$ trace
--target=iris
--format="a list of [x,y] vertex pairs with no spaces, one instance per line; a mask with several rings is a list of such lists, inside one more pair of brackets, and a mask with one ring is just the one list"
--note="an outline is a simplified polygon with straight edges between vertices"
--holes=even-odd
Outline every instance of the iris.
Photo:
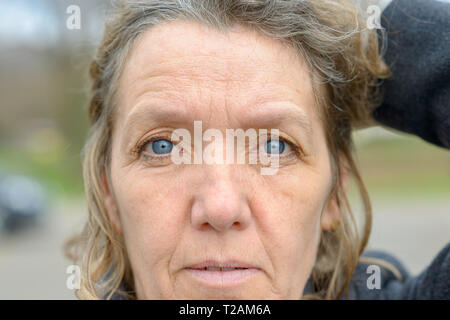
[[270,154],[282,154],[285,149],[285,143],[284,141],[276,140],[269,140],[271,141],[267,141],[265,145],[266,152]]
[[160,139],[152,142],[152,149],[154,153],[159,154],[166,154],[171,152],[173,147],[173,143],[169,141],[164,139]]

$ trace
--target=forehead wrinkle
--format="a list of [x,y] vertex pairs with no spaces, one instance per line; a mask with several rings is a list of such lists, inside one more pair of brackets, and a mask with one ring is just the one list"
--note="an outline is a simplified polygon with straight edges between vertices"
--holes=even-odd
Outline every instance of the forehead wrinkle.
[[203,75],[191,75],[188,71],[178,72],[171,71],[163,73],[152,70],[148,73],[142,73],[139,77],[134,77],[128,81],[128,79],[123,80],[121,87],[124,88],[124,84],[128,84],[128,90],[122,89],[121,96],[125,105],[130,101],[137,100],[149,93],[156,93],[169,96],[172,99],[178,101],[190,100],[194,99],[198,100],[202,100],[202,95],[198,95],[200,91],[211,90],[211,94],[220,93],[219,90],[224,90],[223,94],[227,94],[234,89],[239,91],[243,90],[243,86],[245,82],[247,92],[254,90],[262,85],[261,81],[248,76],[248,74],[241,74],[232,78],[222,76],[214,77],[214,72]]
[[[228,107],[230,95],[239,100],[239,94],[235,94],[231,93],[233,87],[239,91],[243,90],[242,85],[232,85],[229,81],[225,81],[223,86],[218,87],[216,82],[212,81],[185,81],[166,75],[162,75],[144,79],[137,79],[130,95],[123,91],[126,95],[123,102],[122,117],[126,117],[125,127],[129,129],[133,125],[139,122],[139,117],[146,117],[146,112],[155,112],[155,120],[161,120],[168,119],[174,122],[178,119],[178,123],[182,123],[182,119],[187,119],[193,123],[193,121],[202,119],[206,120],[205,115],[212,117],[220,115],[223,121],[230,120],[233,113]],[[258,95],[256,85],[251,84],[246,91]],[[133,116],[134,110],[142,108],[143,105],[145,111],[139,111],[139,115]],[[242,104],[247,104],[250,98],[246,97]],[[131,105],[131,101],[137,101],[130,107],[126,105]],[[159,110],[160,106],[168,110]],[[128,109],[131,111],[127,112],[123,109]],[[213,110],[221,106],[223,108]],[[225,109],[223,114],[221,109]],[[172,106],[180,106],[175,108]]]
[[[311,133],[311,126],[307,110],[301,107],[308,107],[313,102],[308,99],[299,99],[301,95],[308,95],[308,90],[300,92],[299,88],[294,88],[266,83],[261,81],[249,82],[243,87],[241,82],[235,85],[227,81],[224,86],[217,87],[215,81],[184,81],[169,75],[162,75],[144,79],[138,79],[134,87],[135,95],[128,94],[124,97],[132,101],[137,101],[132,108],[125,106],[126,110],[130,108],[129,115],[141,105],[152,105],[152,100],[163,101],[163,105],[180,105],[170,118],[180,118],[179,113],[185,113],[185,117],[204,111],[210,114],[215,107],[222,106],[226,111],[224,115],[228,120],[235,118],[242,121],[244,115],[248,114],[249,123],[269,122],[269,118],[281,120],[291,117],[298,119],[301,125]],[[232,117],[234,108],[238,108],[238,117]],[[197,114],[199,118],[205,118]],[[164,119],[160,115],[158,119]],[[242,96],[243,90],[246,94]],[[283,114],[288,112],[289,116]]]
[[163,65],[159,64],[146,70],[140,71],[138,75],[134,75],[128,83],[133,86],[141,82],[143,87],[149,82],[158,88],[171,88],[176,89],[181,87],[190,87],[201,84],[201,88],[208,88],[215,89],[220,84],[227,87],[229,84],[253,83],[261,82],[257,79],[261,75],[256,67],[248,70],[244,68],[238,68],[239,72],[235,72],[236,67],[229,67],[224,68],[223,64],[219,62],[209,64],[202,60],[201,66],[196,63],[177,64],[171,61]]
[[[232,49],[231,52],[220,50],[215,48],[206,53],[189,46],[189,50],[195,50],[194,56],[191,52],[188,56],[185,51],[180,51],[179,44],[168,51],[163,52],[154,46],[151,47],[153,54],[140,46],[146,46],[146,41],[141,41],[135,49],[134,49],[125,69],[127,74],[127,82],[132,83],[149,77],[158,76],[162,74],[176,78],[195,80],[204,80],[222,82],[233,82],[250,81],[255,77],[261,76],[259,71],[267,65],[266,59],[255,54],[256,46],[251,46],[251,51],[244,54],[236,54]],[[280,75],[285,73],[278,69]]]

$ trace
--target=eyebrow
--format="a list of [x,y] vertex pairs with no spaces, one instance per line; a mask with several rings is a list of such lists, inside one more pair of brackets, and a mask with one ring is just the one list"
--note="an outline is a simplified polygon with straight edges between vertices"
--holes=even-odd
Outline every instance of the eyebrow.
[[245,119],[246,127],[265,128],[285,124],[290,124],[301,127],[309,139],[312,139],[313,132],[311,120],[303,109],[298,105],[289,101],[278,101],[274,102],[269,102],[253,106],[251,108],[248,112],[251,114]]
[[[255,128],[266,128],[268,129],[283,125],[290,125],[302,128],[305,135],[310,142],[313,136],[313,131],[311,122],[305,111],[302,110],[300,106],[289,101],[276,101],[253,105],[243,113],[239,120],[242,129]],[[140,131],[137,129],[150,130],[161,125],[168,126],[180,126],[188,124],[193,124],[197,120],[202,120],[195,117],[195,113],[191,112],[186,108],[182,106],[175,106],[175,103],[171,104],[167,102],[154,104],[148,103],[137,106],[132,109],[138,109],[129,115],[124,128],[125,136],[130,137],[134,131]]]
[[188,113],[186,109],[172,106],[166,103],[162,104],[158,103],[153,104],[149,103],[142,106],[137,106],[133,109],[138,109],[129,115],[124,128],[124,132],[128,135],[136,128],[142,126],[146,128],[159,125],[163,123],[167,124],[176,125],[186,124],[195,120],[192,113]]

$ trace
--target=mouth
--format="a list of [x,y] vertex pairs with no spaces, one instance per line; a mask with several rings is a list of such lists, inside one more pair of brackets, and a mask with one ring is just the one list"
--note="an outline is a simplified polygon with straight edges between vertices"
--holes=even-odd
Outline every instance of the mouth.
[[192,276],[192,277],[204,285],[212,287],[218,287],[223,288],[238,285],[248,280],[262,270],[256,266],[251,265],[247,263],[232,261],[219,262],[215,261],[205,261],[198,264],[192,265],[184,269]]
[[228,271],[241,270],[245,270],[250,268],[238,267],[234,267],[236,268],[230,267],[206,267],[202,268],[198,268],[194,270],[214,271]]

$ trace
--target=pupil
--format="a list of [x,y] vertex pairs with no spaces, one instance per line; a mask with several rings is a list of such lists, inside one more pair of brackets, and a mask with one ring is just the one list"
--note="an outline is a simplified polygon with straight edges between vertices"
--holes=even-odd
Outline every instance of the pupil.
[[284,151],[285,147],[285,145],[283,141],[277,140],[279,141],[270,141],[266,142],[266,149],[267,153],[272,154],[280,154]]
[[171,152],[173,145],[170,141],[163,139],[155,141],[152,144],[152,148],[155,153],[158,154],[166,154]]

